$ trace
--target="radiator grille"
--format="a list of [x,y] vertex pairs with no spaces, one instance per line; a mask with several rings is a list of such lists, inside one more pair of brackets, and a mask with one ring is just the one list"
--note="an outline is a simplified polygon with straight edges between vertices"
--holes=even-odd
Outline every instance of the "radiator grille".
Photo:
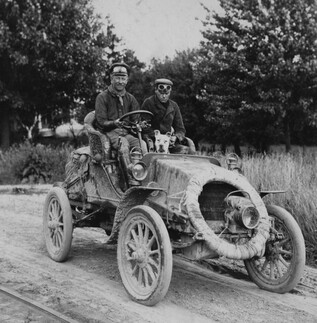
[[237,189],[231,185],[224,183],[216,182],[212,182],[214,183],[209,183],[204,186],[202,192],[199,197],[198,201],[200,205],[200,209],[202,214],[206,220],[215,221],[224,221],[224,215],[223,217],[225,207],[224,200],[227,195],[231,192]]

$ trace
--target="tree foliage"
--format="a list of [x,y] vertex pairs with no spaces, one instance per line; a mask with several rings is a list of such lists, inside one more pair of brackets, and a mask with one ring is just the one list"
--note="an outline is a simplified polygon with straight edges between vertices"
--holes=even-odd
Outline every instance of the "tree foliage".
[[[96,93],[103,85],[107,64],[107,58],[111,56],[114,58],[118,56],[114,46],[120,41],[113,32],[113,28],[109,23],[107,33],[102,31],[102,24],[100,18],[94,14],[89,0],[63,0],[0,0],[0,106],[7,111],[6,115],[18,114],[21,121],[26,124],[32,124],[35,115],[40,114],[50,123],[59,123],[61,119],[69,117],[70,112],[80,102],[92,101]],[[2,131],[2,136],[6,135]]]
[[237,142],[246,141],[255,145],[260,149],[265,149],[267,143],[272,142],[281,135],[284,139],[288,150],[290,146],[291,135],[295,136],[296,131],[302,131],[305,125],[316,126],[316,98],[314,85],[317,79],[317,8],[315,0],[260,0],[256,1],[246,0],[234,0],[228,1],[220,0],[221,5],[224,10],[224,15],[209,12],[205,21],[204,40],[201,45],[200,60],[197,65],[196,75],[198,84],[201,86],[200,99],[208,105],[206,116],[217,139],[227,142]]

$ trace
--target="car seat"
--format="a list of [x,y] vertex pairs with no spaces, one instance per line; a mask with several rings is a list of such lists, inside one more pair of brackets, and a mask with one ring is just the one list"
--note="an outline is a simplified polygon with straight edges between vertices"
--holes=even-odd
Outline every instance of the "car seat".
[[95,123],[95,111],[90,111],[86,116],[84,120],[84,125],[86,130],[87,130],[91,156],[96,162],[107,161],[111,160],[112,154],[110,140],[108,136],[104,134],[97,130],[94,125]]

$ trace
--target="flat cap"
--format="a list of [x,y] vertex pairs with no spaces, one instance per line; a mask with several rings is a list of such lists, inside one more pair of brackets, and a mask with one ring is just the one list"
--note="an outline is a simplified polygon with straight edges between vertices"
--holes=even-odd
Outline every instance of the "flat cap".
[[160,79],[156,79],[154,83],[155,85],[160,84],[164,84],[172,86],[173,84],[173,82],[168,79],[164,78],[158,78]]
[[129,72],[129,66],[127,64],[123,63],[115,63],[110,66],[110,73],[113,75],[124,76],[128,76]]

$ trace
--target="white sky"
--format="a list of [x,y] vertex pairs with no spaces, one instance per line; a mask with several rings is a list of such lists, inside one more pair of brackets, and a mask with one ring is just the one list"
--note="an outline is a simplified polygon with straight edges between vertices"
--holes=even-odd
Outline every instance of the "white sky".
[[166,56],[173,57],[177,49],[179,51],[197,47],[202,37],[200,30],[202,29],[202,24],[200,20],[205,18],[206,12],[200,4],[202,2],[210,9],[218,11],[220,7],[217,0],[92,0],[95,10],[103,17],[109,15],[111,21],[115,27],[115,31],[116,35],[122,38],[126,48],[133,50],[140,61],[147,63],[154,57],[162,59]]

